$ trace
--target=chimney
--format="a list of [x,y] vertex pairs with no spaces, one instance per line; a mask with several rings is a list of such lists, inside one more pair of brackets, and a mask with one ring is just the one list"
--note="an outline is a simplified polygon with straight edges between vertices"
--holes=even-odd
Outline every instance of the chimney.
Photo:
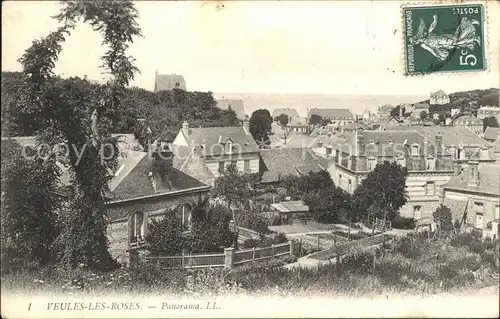
[[442,135],[438,132],[435,137],[436,151],[436,155],[439,156],[442,154]]
[[249,122],[246,118],[243,122],[243,126],[244,130],[247,135],[250,134],[249,127]]
[[183,134],[187,137],[190,135],[189,128],[189,123],[186,121],[184,121],[182,125],[182,130]]
[[478,165],[478,161],[469,161],[468,164],[468,169],[469,173],[468,180],[468,187],[477,187],[479,184],[479,178]]
[[403,117],[403,106],[400,105],[399,110],[399,118],[402,119]]
[[360,155],[364,155],[365,151],[364,139],[363,130],[358,128],[357,133],[356,139],[357,143],[357,154]]
[[153,165],[154,172],[158,172],[162,175],[169,172],[173,165],[173,154],[170,150],[167,142],[163,142],[158,139],[156,147],[152,153]]

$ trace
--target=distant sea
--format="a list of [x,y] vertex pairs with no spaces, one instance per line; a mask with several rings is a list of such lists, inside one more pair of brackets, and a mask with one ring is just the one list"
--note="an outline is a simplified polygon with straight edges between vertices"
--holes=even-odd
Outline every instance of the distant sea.
[[214,98],[241,99],[244,101],[245,113],[250,116],[254,110],[263,108],[267,109],[271,112],[277,108],[295,108],[301,117],[306,117],[309,108],[345,108],[350,109],[353,115],[360,114],[366,109],[373,111],[377,110],[378,106],[388,104],[395,106],[404,103],[414,103],[427,100],[430,95],[345,95],[323,94],[284,94],[262,93],[214,93]]

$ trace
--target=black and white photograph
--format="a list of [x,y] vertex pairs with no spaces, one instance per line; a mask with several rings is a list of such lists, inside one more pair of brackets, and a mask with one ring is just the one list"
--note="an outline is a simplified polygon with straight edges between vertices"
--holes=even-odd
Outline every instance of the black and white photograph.
[[348,1],[132,1],[128,0],[14,1],[2,1],[1,154],[1,315],[5,318],[439,318],[499,318],[500,186],[500,1]]

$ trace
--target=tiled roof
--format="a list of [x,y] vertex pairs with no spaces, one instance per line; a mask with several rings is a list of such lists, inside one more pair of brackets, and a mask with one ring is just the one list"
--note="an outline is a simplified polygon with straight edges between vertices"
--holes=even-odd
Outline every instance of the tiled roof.
[[476,134],[470,130],[464,127],[458,126],[440,126],[402,127],[393,127],[392,130],[397,130],[414,131],[419,133],[423,135],[429,139],[435,140],[435,136],[439,133],[442,137],[442,141],[443,145],[447,147],[454,146],[490,146],[490,144]]
[[216,106],[220,109],[225,110],[229,109],[229,108],[235,112],[238,119],[240,120],[244,120],[245,116],[244,101],[240,99],[216,99]]
[[316,144],[318,137],[315,137],[309,136],[305,134],[299,134],[295,132],[290,132],[287,138],[286,143],[283,147],[284,148],[311,148],[316,146]]
[[153,159],[148,156],[145,152],[144,155],[139,162],[131,162],[131,168],[125,168],[128,172],[114,188],[113,193],[114,197],[112,201],[128,199],[132,199],[144,196],[160,194],[165,194],[170,192],[203,187],[207,185],[183,172],[176,168],[172,167],[164,174],[152,173],[156,184],[155,189],[149,175],[152,171],[153,163]]
[[275,118],[282,114],[286,114],[289,118],[292,117],[299,117],[299,115],[296,109],[288,108],[277,108],[275,109],[274,109],[271,115],[274,119]]
[[291,148],[283,148],[279,149],[270,149],[262,150],[261,155],[261,167],[260,171],[264,172],[262,176],[262,182],[274,182],[279,180],[283,177],[290,175],[296,176],[302,174],[306,174],[311,171],[318,172],[323,169],[319,164],[319,162],[313,154],[307,149]]
[[[385,131],[379,131],[377,130],[371,131],[366,130],[362,133],[364,138],[363,142],[365,149],[367,155],[378,156],[384,155],[387,156],[392,156],[394,149],[400,150],[402,145],[407,144],[405,145],[417,144],[423,147],[425,138],[424,136],[414,131],[389,130]],[[340,145],[340,149],[347,151],[352,151],[353,155],[358,155],[357,146],[357,133],[350,135],[346,142]],[[428,148],[430,152],[433,151],[434,145],[433,140],[427,139],[429,144]],[[375,146],[371,148],[371,142],[372,140]],[[391,141],[395,147],[389,147]]]
[[314,108],[309,110],[308,114],[308,118],[309,118],[314,114],[318,115],[322,117],[331,118],[336,118],[340,119],[345,118],[350,119],[354,118],[350,110],[348,109],[323,108],[323,109]]
[[[207,155],[215,156],[224,154],[224,145],[220,144],[219,141],[229,138],[232,140],[235,151],[240,151],[243,153],[258,152],[259,150],[256,142],[250,133],[247,134],[242,126],[237,126],[233,127],[216,127],[194,128],[189,128],[189,135],[185,137],[190,145],[202,145],[204,153]],[[237,155],[239,153],[233,153],[233,155]]]
[[446,184],[443,186],[447,189],[457,189],[466,192],[481,192],[486,193],[492,195],[500,195],[500,163],[478,163],[479,179],[479,185],[476,187],[472,187],[468,186],[469,168],[464,170],[458,175],[453,178]]
[[156,74],[155,79],[154,92],[164,91],[167,90],[171,90],[175,88],[180,88],[178,89],[186,90],[186,83],[183,76],[182,75],[170,74],[164,75],[160,74]]
[[487,127],[484,133],[484,137],[483,138],[487,140],[493,141],[497,140],[498,136],[500,131],[498,127]]
[[482,123],[483,123],[481,119],[474,117],[465,115],[457,118],[452,122],[455,124],[467,124],[464,122],[469,122],[468,124],[482,125]]
[[302,201],[284,201],[286,202],[274,203],[276,204],[271,204],[271,208],[272,207],[280,212],[285,213],[304,212],[308,212],[309,210],[309,206],[305,205]]

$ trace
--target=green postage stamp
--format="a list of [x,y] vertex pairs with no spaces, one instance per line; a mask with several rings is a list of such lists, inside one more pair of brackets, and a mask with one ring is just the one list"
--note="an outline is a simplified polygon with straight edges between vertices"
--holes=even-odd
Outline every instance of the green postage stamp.
[[485,56],[484,23],[485,19],[484,8],[482,4],[458,4],[452,5],[403,6],[404,33],[405,71],[406,75],[441,72],[484,70],[486,66]]

